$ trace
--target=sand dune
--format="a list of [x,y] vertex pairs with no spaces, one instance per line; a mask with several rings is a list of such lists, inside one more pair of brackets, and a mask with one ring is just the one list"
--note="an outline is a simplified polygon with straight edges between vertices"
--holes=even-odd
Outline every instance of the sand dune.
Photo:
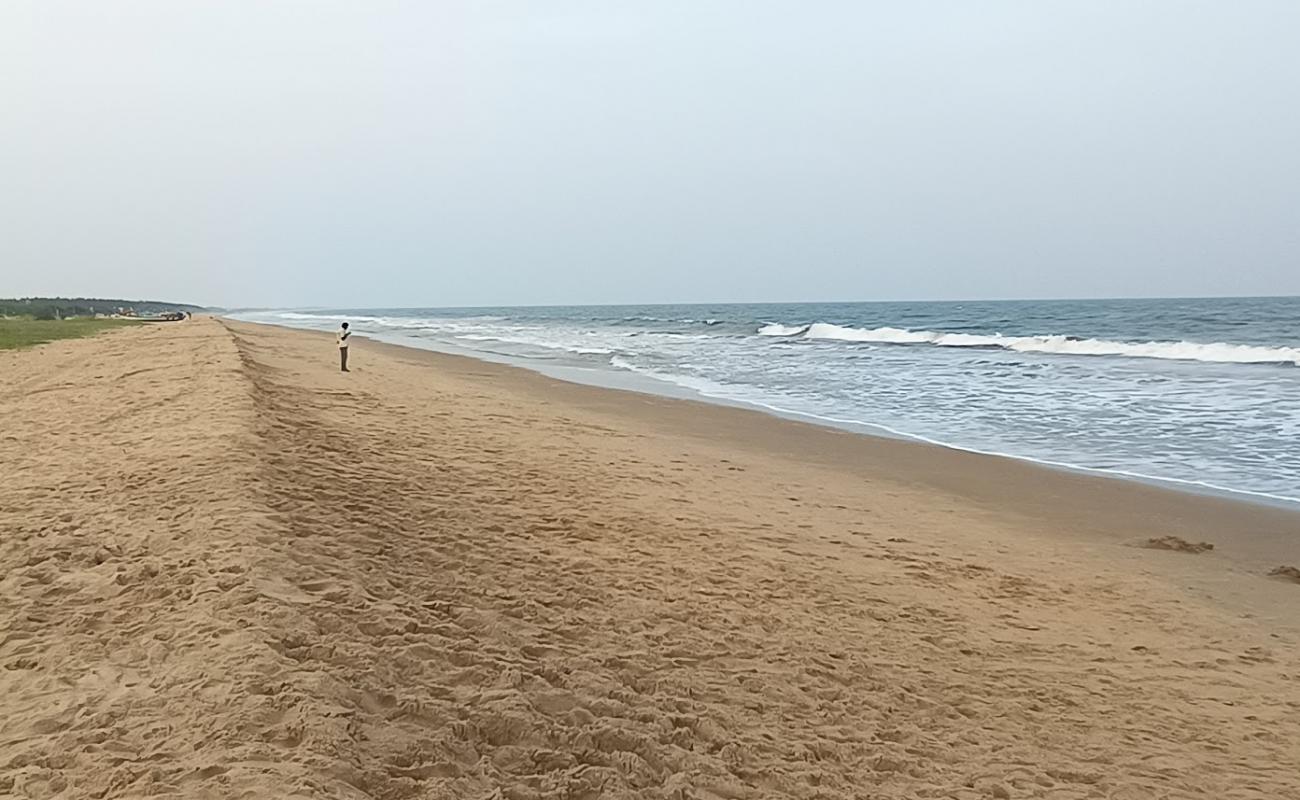
[[[1040,519],[906,481],[830,468],[798,453],[789,424],[719,408],[747,436],[674,432],[665,401],[596,390],[584,405],[542,379],[474,362],[357,344],[352,375],[337,374],[331,340],[310,334],[201,319],[2,355],[0,531],[0,796],[234,798],[1055,798],[1300,798],[1300,654],[1295,631],[1186,591],[1176,570],[1231,570],[1217,550],[1194,558],[1061,535]],[[1294,586],[1259,576],[1260,591],[1300,600]],[[1129,514],[1134,539],[1170,535]]]

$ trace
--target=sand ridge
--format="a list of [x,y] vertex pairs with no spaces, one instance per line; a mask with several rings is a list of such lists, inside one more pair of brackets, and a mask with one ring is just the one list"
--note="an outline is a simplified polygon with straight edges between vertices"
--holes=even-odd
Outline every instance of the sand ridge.
[[338,375],[326,337],[206,319],[7,354],[0,453],[11,468],[0,510],[0,792],[22,797],[661,798],[1285,797],[1300,794],[1300,651],[1292,637],[1192,601],[1165,582],[949,497],[886,482],[867,483],[699,439],[666,437],[626,416],[594,414],[473,365],[435,367],[358,342],[351,375]]

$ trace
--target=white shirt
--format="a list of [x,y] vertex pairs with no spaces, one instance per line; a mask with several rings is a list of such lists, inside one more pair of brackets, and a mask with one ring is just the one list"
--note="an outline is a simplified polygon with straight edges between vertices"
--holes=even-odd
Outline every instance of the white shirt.
[[349,345],[349,339],[351,332],[350,330],[341,330],[336,333],[336,338],[337,346],[342,349],[346,349]]

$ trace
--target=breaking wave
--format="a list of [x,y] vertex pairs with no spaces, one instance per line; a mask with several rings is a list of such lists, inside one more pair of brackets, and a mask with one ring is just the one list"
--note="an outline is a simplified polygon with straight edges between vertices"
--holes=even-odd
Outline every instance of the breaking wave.
[[788,326],[776,323],[770,323],[761,328],[758,332],[759,335],[768,336],[785,337],[803,334],[808,330],[809,326]]
[[995,348],[1019,352],[1075,355],[1108,356],[1228,363],[1300,366],[1300,348],[1179,341],[1128,342],[1060,335],[1026,336],[956,333],[883,327],[869,329],[849,327],[826,323],[816,323],[805,326],[788,326],[771,322],[758,330],[758,335],[786,337],[799,336],[805,339],[896,344],[925,344],[944,347],[972,347]]

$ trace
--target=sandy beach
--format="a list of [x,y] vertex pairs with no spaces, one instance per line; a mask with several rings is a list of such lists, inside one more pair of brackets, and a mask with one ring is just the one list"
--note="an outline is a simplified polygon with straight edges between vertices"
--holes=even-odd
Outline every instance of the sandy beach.
[[[666,798],[707,800],[753,798],[1300,798],[1300,584],[1268,573],[1300,562],[1300,513],[785,421],[756,412],[565,383],[510,367],[359,340],[349,374],[339,374],[332,336],[204,318],[0,353],[0,454],[7,468],[0,495],[0,796],[26,798]],[[1215,547],[1197,554],[1141,546],[1166,537]]]

